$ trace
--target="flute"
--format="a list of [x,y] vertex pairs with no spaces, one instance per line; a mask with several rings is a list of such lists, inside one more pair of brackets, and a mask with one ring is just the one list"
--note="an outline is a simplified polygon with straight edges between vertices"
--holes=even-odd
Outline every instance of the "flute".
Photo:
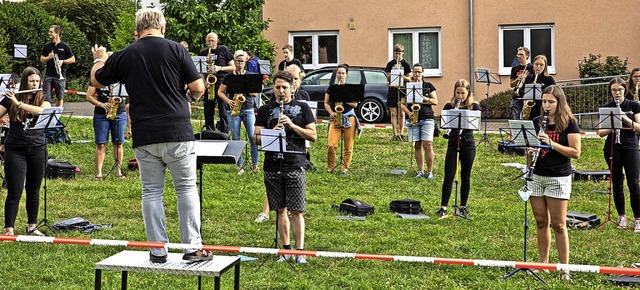
[[[15,94],[29,93],[33,92],[42,91],[41,87],[40,89],[23,90],[21,91],[11,91]],[[5,95],[6,93],[6,92],[4,93]],[[10,91],[6,91],[8,92]]]

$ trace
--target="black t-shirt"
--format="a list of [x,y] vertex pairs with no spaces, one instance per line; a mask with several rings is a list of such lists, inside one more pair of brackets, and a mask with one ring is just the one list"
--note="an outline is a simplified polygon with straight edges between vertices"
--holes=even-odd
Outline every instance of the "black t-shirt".
[[[285,129],[286,134],[287,150],[301,152],[304,154],[288,153],[283,153],[284,159],[278,159],[278,152],[265,152],[265,157],[263,170],[272,172],[277,171],[281,171],[285,172],[298,170],[306,164],[305,150],[305,140],[289,128]],[[284,113],[291,119],[293,123],[303,128],[316,121],[309,106],[304,102],[293,100],[289,103],[284,105]],[[277,125],[280,114],[280,105],[276,102],[271,102],[270,104],[264,105],[258,110],[255,126],[260,126],[264,128],[271,129]],[[263,138],[263,146],[266,146]]]
[[[418,114],[418,118],[419,120],[430,119],[434,119],[434,112],[431,104],[420,104],[420,109]],[[436,90],[435,86],[429,82],[423,82],[422,86],[424,91],[423,97],[429,97],[430,92],[435,92]],[[411,110],[411,105],[408,105],[409,110]]]
[[[620,130],[620,144],[614,144],[614,149],[626,150],[629,149],[638,150],[638,137],[634,131],[629,128],[632,128],[623,122],[623,129]],[[632,120],[634,120],[634,115],[640,113],[640,103],[625,99],[620,106],[621,110]],[[610,153],[611,145],[611,137],[615,138],[615,132],[611,132],[607,137],[603,150]],[[611,102],[601,107],[616,107],[615,101],[611,101]],[[606,128],[605,123],[600,127]]]
[[[253,105],[254,101],[253,96],[252,96],[248,94],[244,94],[245,98],[245,102],[242,105],[241,110],[249,109],[253,108]],[[229,85],[231,77],[229,76],[233,76],[233,73],[229,73],[223,78],[222,83],[223,84],[227,86],[226,92],[230,91],[229,90]],[[227,97],[233,100],[234,96],[228,93],[226,93]],[[225,106],[228,110],[229,108],[228,104],[226,104],[225,102]],[[246,72],[246,74],[255,74],[250,72]]]
[[[342,103],[344,109],[343,114],[347,113],[353,110],[355,108],[345,102]],[[335,108],[336,102],[334,102],[330,101],[329,103],[331,107],[331,108]],[[331,86],[329,86],[326,91],[327,94],[331,95]]]
[[[571,175],[572,171],[570,157],[565,156],[554,150],[546,149],[541,149],[538,156],[534,170],[534,174],[542,176],[561,177]],[[547,125],[547,129],[545,131],[553,142],[561,145],[568,146],[568,134],[577,133],[581,133],[578,125],[574,120],[570,120],[569,124],[565,130],[561,132],[556,132],[556,124],[551,124]],[[534,125],[538,131],[540,127],[540,118],[539,116],[534,119]]]
[[293,64],[297,65],[303,72],[304,70],[303,66],[300,60],[294,58],[290,61],[283,60],[279,63],[278,68],[279,71],[285,70],[285,68]]
[[[52,50],[58,56],[59,60],[65,60],[73,56],[73,52],[68,44],[62,41],[56,45],[51,42],[46,43],[43,47],[41,55],[47,57]],[[54,62],[54,58],[47,61],[45,76],[55,77],[59,77],[56,71]],[[64,77],[66,77],[66,70],[69,65],[63,64],[61,67],[61,71]]]
[[133,147],[157,143],[191,141],[195,140],[190,120],[189,99],[185,97],[185,85],[201,78],[195,67],[187,50],[178,43],[159,37],[149,36],[141,38],[124,49],[115,53],[109,57],[104,66],[95,73],[96,80],[101,84],[106,85],[118,82],[125,84],[130,100],[130,112],[132,123],[132,131],[136,132],[133,138]]
[[[96,89],[97,96],[96,99],[100,102],[104,103],[108,103],[109,101],[110,86],[107,86],[100,89]],[[117,113],[121,113],[125,112],[126,99],[128,99],[125,97],[121,97],[122,100],[118,106]],[[94,115],[104,115],[106,114],[106,110],[98,106],[97,106],[95,107],[94,108]],[[113,84],[115,85],[110,85],[112,86],[116,86],[119,84]]]
[[[232,53],[229,48],[223,45],[218,45],[216,48],[211,50],[212,58],[214,66],[228,66],[230,61],[234,59]],[[219,71],[215,75],[220,79],[217,81],[221,81],[221,78],[228,74],[228,72]],[[210,48],[205,48],[197,55],[202,56],[207,56]]]
[[[411,66],[406,60],[402,59],[401,62],[404,72],[403,76],[408,74],[411,73]],[[398,98],[398,88],[396,87],[389,87],[387,96],[389,97]],[[397,62],[394,58],[393,60],[389,61],[386,66],[384,71],[387,73],[391,73],[392,68],[393,69]]]
[[[464,149],[472,147],[475,148],[475,142],[473,134],[473,130],[463,129],[460,138],[460,148]],[[460,129],[452,129],[449,134],[448,147],[457,148],[457,144],[458,140],[457,140],[459,133]],[[471,110],[481,110],[480,105],[474,102],[472,105]],[[442,110],[450,110],[454,108],[450,103],[446,103]],[[458,109],[469,109],[465,106],[461,105]]]
[[[48,144],[44,133],[44,129],[27,129],[24,127],[32,127],[36,122],[39,116],[28,114],[27,120],[10,120],[10,126],[5,141],[5,147],[16,148],[33,147]],[[0,106],[6,107],[8,115],[10,109],[14,104],[10,99],[5,97],[0,102]],[[51,99],[45,96],[44,102],[45,101],[51,102]]]
[[[525,66],[519,64],[515,66],[513,66],[511,70],[510,79],[513,80],[526,71],[528,71],[526,73],[531,74],[533,74],[533,64],[529,63]],[[524,87],[523,85],[519,92],[520,95],[513,94],[512,98],[520,98],[523,96],[524,92]],[[525,78],[525,82],[526,84],[526,80]]]

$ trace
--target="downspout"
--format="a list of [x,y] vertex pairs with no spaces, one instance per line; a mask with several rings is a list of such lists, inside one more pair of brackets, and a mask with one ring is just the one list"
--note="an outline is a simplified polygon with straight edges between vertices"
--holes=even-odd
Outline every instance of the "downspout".
[[474,9],[473,0],[469,0],[469,75],[469,81],[471,86],[470,88],[472,93],[474,90],[474,82],[475,84],[474,77]]

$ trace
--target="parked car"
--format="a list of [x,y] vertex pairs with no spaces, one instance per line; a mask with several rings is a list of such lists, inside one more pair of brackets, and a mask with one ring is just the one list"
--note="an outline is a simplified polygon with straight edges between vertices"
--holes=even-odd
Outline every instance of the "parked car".
[[[346,82],[350,84],[364,84],[364,101],[360,103],[356,111],[357,117],[362,121],[366,123],[374,123],[381,122],[389,116],[387,104],[387,79],[383,68],[375,67],[350,66],[348,76]],[[336,66],[330,66],[308,72],[302,81],[301,88],[309,93],[310,100],[318,102],[318,116],[324,116],[328,115],[324,107],[324,96],[330,84],[335,84],[335,72]],[[268,87],[263,92],[268,96],[272,96],[272,88]]]

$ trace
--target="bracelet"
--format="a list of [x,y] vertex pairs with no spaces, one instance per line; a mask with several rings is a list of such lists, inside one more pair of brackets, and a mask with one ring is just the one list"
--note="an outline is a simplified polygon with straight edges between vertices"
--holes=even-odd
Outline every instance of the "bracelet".
[[94,58],[93,64],[96,64],[98,62],[103,62],[104,64],[104,60],[99,58],[95,59]]

